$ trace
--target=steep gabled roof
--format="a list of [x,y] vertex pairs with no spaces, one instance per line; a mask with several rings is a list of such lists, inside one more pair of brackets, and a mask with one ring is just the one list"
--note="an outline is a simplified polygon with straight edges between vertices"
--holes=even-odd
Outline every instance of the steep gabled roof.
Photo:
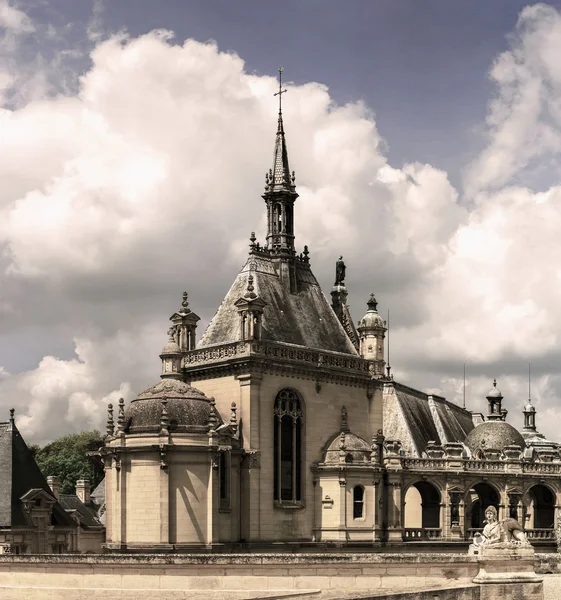
[[[238,275],[198,344],[199,348],[241,340],[240,321],[236,301],[243,297],[245,293],[249,275],[253,275],[253,283],[257,296],[264,302],[261,339],[284,343],[294,344],[311,348],[357,355],[357,352],[324,295],[308,264],[294,259],[290,265],[265,254],[251,254]],[[293,269],[294,280],[292,285],[281,272],[284,267]]]
[[[7,423],[0,423],[0,527],[34,526],[20,499],[33,490],[41,490],[54,499],[52,492],[26,444],[14,423],[11,421]],[[74,528],[74,523],[66,513],[59,503],[55,501],[52,512],[53,519],[51,524]]]
[[433,441],[440,445],[452,442],[463,442],[469,433],[474,427],[469,411],[451,403],[441,397],[427,394],[396,382],[384,399],[384,434],[387,439],[400,440],[404,450],[410,452],[414,456],[422,456],[429,441]]

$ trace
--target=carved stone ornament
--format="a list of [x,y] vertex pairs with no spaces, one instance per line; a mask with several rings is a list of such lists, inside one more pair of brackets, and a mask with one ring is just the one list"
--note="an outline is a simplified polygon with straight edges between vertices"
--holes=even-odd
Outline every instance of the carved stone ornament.
[[260,468],[261,466],[260,459],[261,455],[260,451],[256,450],[251,450],[246,452],[246,464],[248,468]]

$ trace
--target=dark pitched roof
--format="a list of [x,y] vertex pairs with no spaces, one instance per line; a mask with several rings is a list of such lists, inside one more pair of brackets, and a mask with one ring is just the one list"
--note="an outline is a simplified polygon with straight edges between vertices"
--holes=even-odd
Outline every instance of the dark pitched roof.
[[[33,526],[31,520],[20,499],[24,495],[33,489],[40,489],[52,496],[52,492],[26,444],[17,428],[13,422],[0,423],[0,526],[8,527],[19,526]],[[55,501],[52,512],[52,524],[68,527],[75,527],[74,523],[66,513],[59,503]]]
[[78,513],[80,521],[80,525],[85,528],[96,527],[100,527],[100,523],[97,517],[97,512],[94,507],[85,504],[74,494],[59,494],[59,502],[67,513]]
[[422,456],[428,442],[433,441],[439,444],[445,444],[451,442],[463,442],[467,436],[474,428],[470,412],[438,396],[427,394],[396,382],[394,386],[395,390],[395,407],[389,406],[385,412],[384,433],[388,439],[401,439],[406,448],[410,445],[410,449],[414,455]]
[[289,277],[283,276],[281,270],[290,265],[264,254],[251,254],[217,311],[197,347],[205,347],[240,340],[240,320],[235,302],[246,294],[248,275],[253,275],[253,283],[257,296],[267,303],[263,308],[262,330],[262,339],[299,345],[311,348],[357,355],[354,347],[325,297],[308,264],[295,259],[292,261],[296,292],[291,292]]
[[417,390],[396,384],[396,397],[401,409],[418,454],[420,455],[429,441],[434,441],[440,444],[441,440],[432,417],[427,395]]

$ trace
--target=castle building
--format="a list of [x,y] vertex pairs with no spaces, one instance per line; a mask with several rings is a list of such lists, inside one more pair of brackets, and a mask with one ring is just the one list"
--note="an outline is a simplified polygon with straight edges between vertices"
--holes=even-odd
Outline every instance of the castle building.
[[394,381],[383,357],[387,323],[379,316],[374,295],[368,300],[366,313],[355,326],[348,307],[344,261],[339,257],[330,305],[312,272],[309,248],[297,252],[294,235],[296,192],[295,175],[290,169],[282,113],[279,109],[272,168],[266,174],[263,198],[267,216],[267,232],[264,246],[251,233],[248,257],[201,338],[197,341],[197,317],[184,294],[180,309],[170,317],[169,339],[161,353],[162,370],[159,382],[137,396],[127,407],[120,401],[116,423],[110,406],[106,442],[101,451],[105,466],[106,548],[113,551],[173,551],[229,547],[240,545],[281,549],[301,545],[372,545],[415,542],[467,542],[483,525],[483,508],[496,505],[500,516],[513,516],[525,524],[533,541],[554,539],[555,509],[561,498],[559,446],[537,432],[535,407],[527,403],[522,433],[506,422],[502,396],[495,384],[488,396],[488,416],[474,414],[436,395],[429,395]]
[[51,553],[65,553],[77,550],[76,523],[66,512],[52,492],[15,424],[14,412],[12,408],[9,421],[0,424],[0,553],[26,554]]

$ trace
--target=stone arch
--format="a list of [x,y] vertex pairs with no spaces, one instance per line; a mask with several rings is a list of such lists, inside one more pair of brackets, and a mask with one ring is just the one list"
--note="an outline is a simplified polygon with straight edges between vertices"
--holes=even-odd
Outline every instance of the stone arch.
[[421,479],[411,482],[403,491],[403,503],[404,527],[413,529],[422,528],[437,528],[441,527],[440,520],[440,508],[442,493],[435,484]]
[[554,529],[556,500],[556,493],[551,487],[544,483],[539,482],[529,486],[525,495],[527,499],[526,508],[527,511],[524,526],[530,529]]
[[499,511],[500,500],[501,496],[500,491],[496,485],[487,481],[476,480],[466,487],[465,499],[464,503],[465,507],[465,523],[467,529],[482,529],[484,525],[484,512],[487,507],[491,505]]

